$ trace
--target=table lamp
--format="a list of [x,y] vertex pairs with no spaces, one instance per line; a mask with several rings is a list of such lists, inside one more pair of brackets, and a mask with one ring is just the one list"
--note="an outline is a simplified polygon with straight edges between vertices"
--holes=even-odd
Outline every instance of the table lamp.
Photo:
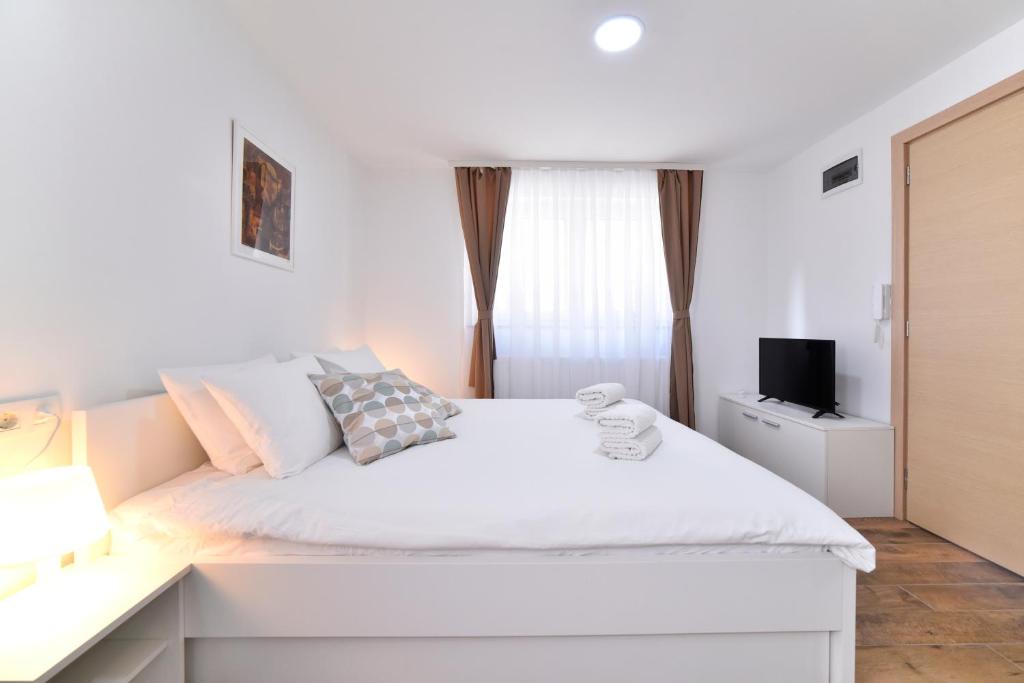
[[56,573],[60,567],[61,556],[99,540],[109,530],[109,522],[91,469],[85,466],[66,466],[28,472],[0,479],[0,565],[36,563],[37,580]]

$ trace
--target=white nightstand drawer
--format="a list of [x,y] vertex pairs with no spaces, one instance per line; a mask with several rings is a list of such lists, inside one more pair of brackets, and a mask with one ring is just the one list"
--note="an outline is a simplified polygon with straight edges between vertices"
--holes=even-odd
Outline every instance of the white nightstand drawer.
[[823,456],[825,445],[825,432],[807,429],[764,412],[759,418],[756,429],[757,433],[754,442],[754,449],[759,455],[760,464],[825,503],[827,494],[826,475],[826,460]]

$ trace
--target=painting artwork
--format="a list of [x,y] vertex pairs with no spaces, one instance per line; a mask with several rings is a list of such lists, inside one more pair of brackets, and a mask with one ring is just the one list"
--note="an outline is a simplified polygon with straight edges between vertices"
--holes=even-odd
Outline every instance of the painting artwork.
[[294,234],[294,195],[295,173],[290,165],[236,123],[234,128],[233,233],[232,253],[289,270],[293,270]]

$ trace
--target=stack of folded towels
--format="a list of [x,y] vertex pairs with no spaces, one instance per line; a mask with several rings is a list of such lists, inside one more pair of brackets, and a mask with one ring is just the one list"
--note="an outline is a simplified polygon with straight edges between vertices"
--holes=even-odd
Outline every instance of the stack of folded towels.
[[642,403],[627,403],[609,410],[598,417],[597,422],[601,429],[599,452],[613,459],[643,460],[661,445],[662,434],[654,424],[657,414],[654,409]]
[[579,416],[592,421],[616,405],[620,405],[625,396],[625,387],[619,383],[599,383],[576,391],[576,400],[584,406],[584,411]]
[[576,394],[576,399],[585,407],[580,416],[590,420],[596,420],[601,430],[599,435],[600,441],[598,452],[614,459],[644,460],[661,444],[662,434],[654,424],[658,415],[654,409],[640,402],[624,402],[625,388],[620,383],[600,383],[581,389]]

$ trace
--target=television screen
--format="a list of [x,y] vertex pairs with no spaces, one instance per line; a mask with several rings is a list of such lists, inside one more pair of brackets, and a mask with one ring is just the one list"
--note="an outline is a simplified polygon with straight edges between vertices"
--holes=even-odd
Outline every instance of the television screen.
[[835,411],[835,340],[760,338],[759,343],[759,393],[766,397],[797,404],[830,413]]

